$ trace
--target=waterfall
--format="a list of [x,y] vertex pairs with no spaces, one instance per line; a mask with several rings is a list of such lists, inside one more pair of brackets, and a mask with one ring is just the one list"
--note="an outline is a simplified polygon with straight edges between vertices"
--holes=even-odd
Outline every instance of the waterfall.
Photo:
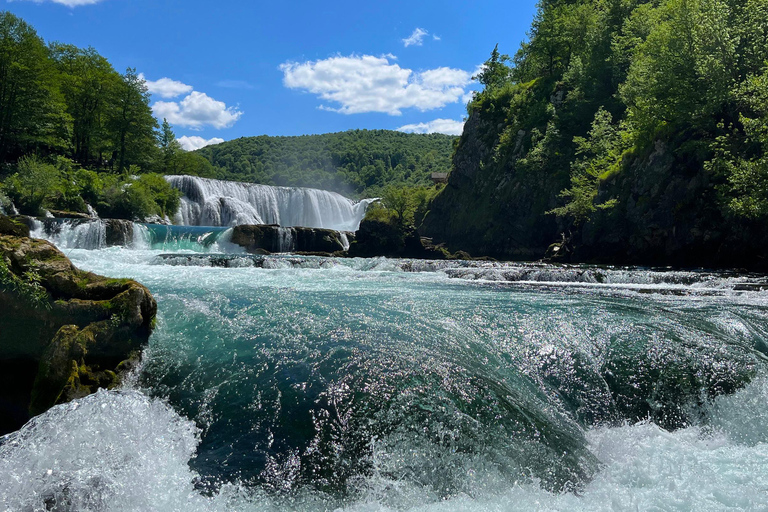
[[191,176],[166,176],[168,182],[183,193],[180,208],[174,223],[185,225],[232,226],[246,224],[275,224],[285,227],[295,226],[331,229],[341,231],[356,231],[372,199],[366,199],[356,202],[336,193],[317,189],[281,187],[208,179]]
[[340,238],[342,242],[343,246],[344,251],[348,251],[350,247],[350,243],[346,233],[342,232],[340,234]]
[[290,228],[286,228],[282,227],[278,229],[278,252],[284,253],[293,251],[295,247],[293,230]]
[[88,221],[68,219],[47,219],[43,221],[35,221],[34,228],[30,233],[32,237],[48,240],[61,249],[100,249],[107,246],[106,235],[106,225],[104,221]]

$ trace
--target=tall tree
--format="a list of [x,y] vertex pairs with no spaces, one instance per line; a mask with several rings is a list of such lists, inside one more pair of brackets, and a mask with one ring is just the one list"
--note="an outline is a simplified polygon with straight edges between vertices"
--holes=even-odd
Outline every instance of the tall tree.
[[146,171],[154,163],[157,150],[155,132],[157,124],[149,104],[150,98],[144,80],[138,76],[135,69],[129,67],[117,87],[109,123],[108,122],[114,147],[113,158],[119,172],[127,170],[129,166],[136,165]]
[[162,162],[162,167],[161,171],[166,174],[173,174],[179,171],[179,154],[183,151],[181,145],[176,139],[175,135],[168,121],[164,118],[158,138],[158,142],[161,154]]
[[105,58],[98,54],[93,48],[81,49],[71,45],[51,44],[51,53],[58,69],[61,91],[65,101],[67,112],[72,117],[71,144],[71,157],[82,165],[88,166],[95,161],[100,166],[104,155],[110,146],[106,136],[105,122],[110,99],[121,78]]
[[34,150],[60,146],[64,124],[61,101],[57,91],[53,69],[47,50],[42,39],[38,37],[33,28],[19,18],[8,12],[0,12],[0,160],[6,160]]

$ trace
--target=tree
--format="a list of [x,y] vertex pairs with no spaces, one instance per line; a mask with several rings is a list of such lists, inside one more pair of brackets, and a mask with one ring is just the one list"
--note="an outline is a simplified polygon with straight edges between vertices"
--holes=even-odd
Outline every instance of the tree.
[[508,55],[499,53],[498,48],[498,44],[496,44],[489,59],[483,64],[480,72],[471,79],[477,81],[487,90],[491,90],[499,87],[508,81],[511,70],[505,63],[511,61]]
[[162,162],[162,167],[161,172],[168,174],[176,174],[179,170],[179,158],[180,154],[183,150],[180,144],[176,139],[175,135],[167,119],[163,119],[158,138],[158,142],[161,154]]
[[393,211],[397,215],[398,223],[402,226],[412,224],[416,206],[413,196],[410,189],[406,187],[389,185],[384,191],[381,201],[386,208]]
[[139,77],[134,68],[128,68],[118,84],[108,125],[114,148],[113,159],[117,165],[117,170],[122,173],[134,164],[145,170],[152,165],[157,150],[155,131],[157,124],[149,104],[150,99],[144,80]]
[[620,166],[622,153],[624,148],[623,132],[613,123],[611,114],[601,108],[596,114],[588,138],[575,137],[574,142],[577,148],[576,154],[579,158],[573,162],[571,172],[571,187],[562,191],[560,197],[567,198],[568,202],[563,206],[552,210],[547,213],[570,218],[576,227],[588,220],[592,213],[598,209],[612,208],[616,203],[614,199],[601,204],[595,205],[594,201],[597,196],[600,180]]
[[56,88],[55,75],[46,47],[33,28],[19,18],[8,12],[0,12],[0,161],[19,156],[31,151],[61,146],[65,120],[62,114],[62,104]]
[[9,196],[20,210],[24,214],[35,216],[41,215],[43,208],[57,190],[61,188],[59,173],[55,166],[44,162],[34,155],[21,158],[18,164],[18,172],[11,177],[6,184],[5,188]]
[[71,144],[71,156],[77,162],[85,166],[95,162],[98,167],[102,164],[104,153],[109,150],[110,143],[107,137],[105,122],[111,99],[115,96],[115,90],[121,78],[105,58],[100,55],[92,48],[82,49],[69,45],[55,43],[50,46],[52,57],[59,73],[58,79],[66,107],[67,113],[72,117]]

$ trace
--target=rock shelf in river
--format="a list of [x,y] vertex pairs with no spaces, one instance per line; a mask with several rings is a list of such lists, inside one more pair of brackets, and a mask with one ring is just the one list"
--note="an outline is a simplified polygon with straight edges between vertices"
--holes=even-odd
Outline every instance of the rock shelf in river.
[[63,253],[47,241],[29,238],[26,227],[1,216],[0,222],[0,317],[0,434],[17,429],[32,416],[43,412],[54,405],[87,395],[99,389],[114,387],[129,369],[146,343],[153,328],[157,305],[147,288],[130,279],[110,279],[77,269]]

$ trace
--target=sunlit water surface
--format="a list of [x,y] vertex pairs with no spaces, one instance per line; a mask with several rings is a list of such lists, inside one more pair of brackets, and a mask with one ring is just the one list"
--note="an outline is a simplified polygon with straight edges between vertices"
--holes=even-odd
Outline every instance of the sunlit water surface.
[[759,290],[760,276],[424,262],[194,254],[160,257],[161,251],[114,249],[66,251],[77,266],[106,276],[135,278],[151,290],[159,304],[158,323],[140,369],[125,390],[104,392],[52,409],[0,444],[0,505],[7,510],[472,510],[767,510],[768,498],[768,381],[765,376],[767,296]]

